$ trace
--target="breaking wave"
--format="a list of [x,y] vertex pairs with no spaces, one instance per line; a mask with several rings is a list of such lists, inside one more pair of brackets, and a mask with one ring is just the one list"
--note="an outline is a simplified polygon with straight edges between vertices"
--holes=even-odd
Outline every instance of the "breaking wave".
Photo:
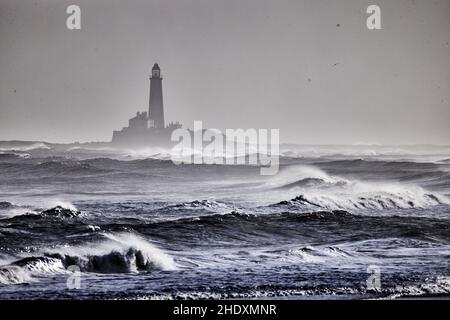
[[267,181],[264,186],[267,187],[276,189],[279,188],[290,188],[298,186],[308,186],[308,184],[316,186],[321,186],[344,185],[351,182],[343,178],[332,176],[320,169],[312,166],[301,166],[291,166],[283,169],[276,175]]
[[20,151],[18,152],[25,151],[29,151],[41,149],[48,150],[52,148],[47,145],[47,144],[41,142],[37,142],[37,143],[26,144],[22,144],[14,146],[15,145],[8,147],[0,148],[0,151]]
[[70,248],[55,253],[55,257],[62,258],[63,262],[78,265],[82,271],[90,272],[109,273],[117,273],[159,270],[173,270],[177,268],[171,256],[147,241],[133,234],[128,233],[112,234],[106,233],[102,235],[108,239],[98,244],[86,245],[86,246]]
[[179,207],[188,208],[186,207],[193,208],[201,207],[206,208],[212,208],[220,206],[224,205],[223,204],[215,201],[209,200],[193,200],[195,201],[181,203],[179,204],[174,205],[173,207]]
[[79,210],[72,204],[68,202],[56,201],[49,201],[50,208],[46,209],[41,209],[35,208],[33,209],[29,206],[21,206],[12,204],[8,202],[0,202],[0,210],[10,210],[6,216],[8,218],[16,220],[31,218],[33,219],[38,218],[54,218],[65,219],[78,217],[82,217],[82,212]]
[[283,201],[275,205],[302,206],[310,207],[312,206],[332,210],[372,209],[373,210],[396,209],[421,208],[425,208],[443,204],[448,204],[448,199],[443,196],[429,193],[418,187],[416,190],[398,190],[371,192],[363,192],[359,193],[342,195],[328,194],[317,194],[311,193],[307,194],[303,194],[288,201]]
[[21,268],[17,266],[0,266],[0,284],[18,284],[26,282],[28,282],[31,280],[30,276],[26,271]]
[[331,259],[333,260],[338,259],[347,259],[352,257],[352,254],[338,247],[332,246],[322,248],[310,246],[294,249],[290,249],[288,252],[287,258],[295,261],[295,260],[299,259],[304,262],[321,263]]
[[69,207],[67,208],[59,205],[57,206],[43,211],[39,214],[43,217],[50,217],[67,218],[71,218],[75,217],[80,216],[81,212],[79,211],[74,207],[73,208]]
[[276,204],[277,205],[316,207],[333,210],[372,209],[376,210],[391,209],[425,208],[442,204],[450,204],[450,200],[443,195],[430,192],[421,187],[411,184],[405,184],[386,182],[378,182],[374,183],[351,180],[329,175],[322,170],[312,167],[297,166],[287,170],[265,184],[273,188],[288,188],[294,191],[298,191],[299,196],[287,201],[283,201]]
[[167,254],[155,246],[134,234],[124,233],[122,234],[102,234],[108,240],[98,243],[90,243],[77,247],[63,247],[44,251],[38,255],[28,256],[4,266],[0,266],[0,283],[14,284],[29,281],[34,273],[66,273],[69,266],[77,266],[81,272],[106,273],[125,273],[148,272],[159,270],[174,270],[177,268],[171,256]]

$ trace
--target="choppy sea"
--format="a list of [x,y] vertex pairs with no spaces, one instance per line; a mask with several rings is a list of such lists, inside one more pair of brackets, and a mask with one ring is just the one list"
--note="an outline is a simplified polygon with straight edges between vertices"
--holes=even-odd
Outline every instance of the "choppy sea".
[[279,174],[261,177],[259,167],[230,165],[174,165],[164,150],[122,150],[33,143],[13,145],[0,143],[0,299],[186,299],[209,298],[339,299],[392,298],[411,296],[450,295],[450,147],[415,146],[287,146],[282,147]]

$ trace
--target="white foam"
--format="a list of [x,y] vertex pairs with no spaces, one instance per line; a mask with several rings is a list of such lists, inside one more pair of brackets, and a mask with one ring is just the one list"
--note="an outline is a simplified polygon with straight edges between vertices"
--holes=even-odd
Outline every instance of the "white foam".
[[102,245],[109,249],[109,247],[115,248],[118,246],[124,249],[133,248],[139,250],[144,254],[145,254],[147,259],[152,262],[155,266],[161,270],[173,270],[177,269],[176,265],[174,261],[171,256],[167,254],[162,250],[142,238],[130,233],[123,233],[117,234],[105,233],[104,236],[110,240]]
[[286,256],[281,258],[292,263],[298,262],[307,263],[350,263],[354,263],[358,261],[368,262],[370,258],[363,255],[356,254],[342,249],[337,247],[320,247],[309,246],[301,248],[289,249]]
[[0,151],[29,151],[39,149],[43,149],[47,150],[52,148],[50,147],[44,143],[38,142],[40,143],[35,143],[28,145],[22,146],[18,146],[6,148],[0,148]]
[[357,180],[349,180],[336,176],[332,176],[317,168],[308,166],[294,166],[281,171],[279,175],[274,177],[267,182],[265,186],[274,187],[288,186],[294,182],[309,178],[323,180],[322,184],[314,185],[305,187],[299,186],[293,186],[291,191],[303,196],[310,202],[330,210],[339,209],[349,210],[354,209],[373,209],[380,210],[390,208],[424,208],[434,206],[440,204],[450,204],[450,200],[446,196],[436,193],[428,191],[421,187],[413,184],[388,182],[365,182]]
[[45,257],[47,258],[33,260],[32,262],[27,263],[25,267],[22,268],[24,269],[31,272],[46,273],[62,273],[66,272],[66,270],[62,263],[61,259]]
[[54,208],[59,206],[60,207],[73,211],[79,211],[72,203],[67,201],[56,199],[51,199],[46,202],[45,205],[46,208]]
[[18,284],[28,282],[31,280],[29,273],[20,267],[16,266],[0,266],[0,284],[5,284],[3,285],[12,284]]
[[119,157],[123,160],[134,160],[151,159],[166,160],[170,160],[170,150],[155,147],[153,148],[128,149],[124,150],[117,150]]
[[326,173],[322,170],[313,166],[300,165],[298,166],[292,166],[284,168],[276,175],[270,178],[265,184],[266,187],[270,187],[274,188],[281,187],[306,179],[320,179],[325,183],[336,184],[334,183],[344,182],[342,183],[348,182],[347,180],[339,177],[332,176]]
[[[177,269],[176,265],[171,256],[142,238],[130,233],[122,233],[118,234],[104,233],[103,235],[107,240],[95,243],[88,243],[84,245],[75,247],[64,247],[53,249],[49,249],[44,252],[55,253],[62,255],[67,255],[80,258],[83,260],[87,260],[93,256],[104,256],[113,252],[117,252],[125,256],[130,249],[141,252],[149,266],[158,270],[173,270]],[[137,272],[136,261],[130,261],[130,267],[129,272]]]
[[424,283],[414,285],[404,286],[398,286],[393,289],[389,289],[392,293],[388,298],[392,299],[407,296],[411,297],[414,296],[422,296],[443,295],[447,296],[450,295],[450,277],[446,276],[440,276],[431,281]]

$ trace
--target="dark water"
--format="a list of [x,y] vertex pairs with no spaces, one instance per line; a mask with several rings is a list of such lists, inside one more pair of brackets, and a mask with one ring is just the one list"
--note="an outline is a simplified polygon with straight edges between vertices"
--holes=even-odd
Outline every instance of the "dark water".
[[[274,176],[260,176],[259,168],[247,166],[174,165],[162,151],[121,152],[109,149],[93,150],[41,144],[0,147],[0,298],[53,299],[76,298],[124,299],[213,298],[329,298],[338,299],[441,295],[450,296],[450,148],[419,149],[343,147],[339,148],[313,147],[283,150],[280,172]],[[75,265],[80,271],[80,289],[69,289],[66,282],[76,275],[66,269]],[[379,270],[380,287],[366,287],[373,268]]]

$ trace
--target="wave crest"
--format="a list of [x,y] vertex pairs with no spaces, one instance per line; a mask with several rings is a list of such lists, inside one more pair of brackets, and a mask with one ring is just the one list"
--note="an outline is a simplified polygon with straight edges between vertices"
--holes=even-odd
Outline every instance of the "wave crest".
[[48,273],[65,273],[70,271],[66,270],[71,266],[78,266],[81,272],[106,273],[126,273],[147,272],[159,270],[167,271],[177,269],[172,257],[148,242],[132,234],[103,234],[108,240],[98,243],[89,243],[79,247],[63,247],[51,250],[43,251],[40,255],[28,256],[4,266],[0,266],[0,283],[5,284],[16,284],[31,281],[33,274]]
[[42,142],[36,142],[34,143],[27,143],[29,144],[24,143],[8,144],[7,143],[5,147],[0,148],[0,151],[29,151],[33,150],[42,149],[47,150],[52,148],[46,144]]
[[364,209],[379,210],[392,209],[424,208],[443,204],[447,204],[447,199],[442,196],[424,192],[420,192],[413,193],[406,191],[402,192],[387,192],[369,193],[349,195],[315,194],[301,195],[287,201],[281,201],[273,206],[282,206],[297,207],[309,209],[312,207],[318,207],[330,210],[341,210]]
[[21,268],[17,266],[2,266],[4,267],[0,267],[0,284],[17,284],[24,283],[30,281],[30,277],[28,273],[24,270]]
[[284,205],[309,208],[318,207],[329,210],[371,209],[375,210],[392,209],[425,208],[443,204],[450,204],[450,200],[444,196],[439,194],[430,192],[418,186],[411,184],[404,184],[389,182],[366,182],[355,180],[349,180],[339,177],[331,176],[319,169],[311,167],[298,166],[290,169],[277,178],[269,181],[269,185],[275,188],[289,188],[294,191],[298,191],[300,195],[290,200],[280,202],[274,205]]

